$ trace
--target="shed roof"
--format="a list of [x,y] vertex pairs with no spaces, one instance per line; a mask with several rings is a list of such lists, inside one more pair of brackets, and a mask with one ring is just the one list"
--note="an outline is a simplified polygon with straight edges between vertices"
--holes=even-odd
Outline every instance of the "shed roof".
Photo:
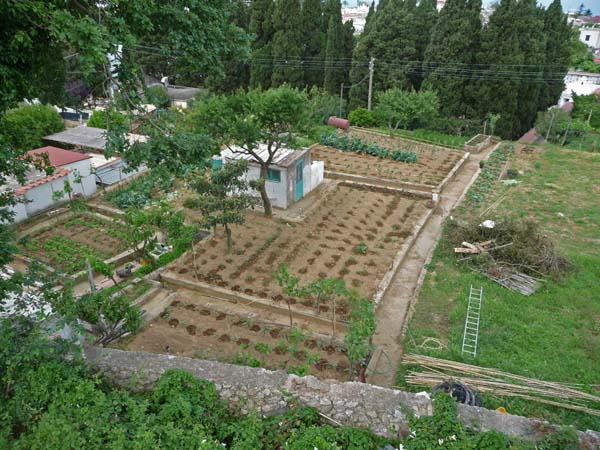
[[91,156],[86,154],[71,151],[51,146],[44,147],[28,151],[26,155],[32,156],[34,160],[41,155],[47,154],[50,165],[54,167],[59,167],[76,162],[91,158]]
[[[283,167],[288,167],[295,161],[308,152],[309,148],[293,149],[283,147],[278,150],[273,160],[272,165]],[[250,162],[256,161],[255,159],[239,146],[230,146],[221,151],[221,157],[232,160],[246,160]],[[266,144],[259,144],[259,145],[255,152],[264,162],[269,156]]]
[[15,191],[15,196],[20,196],[24,194],[31,189],[44,184],[61,178],[68,175],[70,172],[70,170],[65,168],[60,168],[55,170],[53,174],[39,178],[33,180],[22,186],[18,187]]
[[[44,137],[44,140],[49,141],[90,148],[101,150],[104,150],[106,146],[106,130],[98,128],[90,127],[82,125],[74,128],[68,129],[61,132],[50,135]],[[129,133],[128,136],[130,143],[143,142],[147,141],[147,137],[143,135]]]

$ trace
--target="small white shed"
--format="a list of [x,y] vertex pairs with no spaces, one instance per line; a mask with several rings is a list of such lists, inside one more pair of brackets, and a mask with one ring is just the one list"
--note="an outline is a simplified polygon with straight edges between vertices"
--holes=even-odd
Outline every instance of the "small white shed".
[[[324,165],[323,161],[312,161],[310,148],[293,149],[287,148],[280,148],[269,168],[265,187],[273,206],[285,209],[301,199],[315,188],[323,181]],[[213,168],[218,168],[230,161],[243,159],[249,161],[249,169],[246,177],[248,181],[257,180],[260,176],[260,166],[253,158],[238,147],[233,146],[224,149],[219,155],[213,157]],[[268,158],[267,144],[260,144],[256,151],[257,155],[264,161]]]

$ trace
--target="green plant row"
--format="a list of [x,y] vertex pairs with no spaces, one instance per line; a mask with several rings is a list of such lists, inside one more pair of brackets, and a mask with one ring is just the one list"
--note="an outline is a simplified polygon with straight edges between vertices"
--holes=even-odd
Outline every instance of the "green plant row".
[[142,175],[123,187],[106,194],[105,199],[122,209],[126,209],[132,207],[141,208],[147,205],[152,199],[155,191],[168,192],[175,182],[175,178],[156,169],[145,175]]
[[390,159],[396,161],[408,163],[416,163],[418,158],[415,152],[403,150],[391,150],[385,147],[381,147],[376,144],[366,142],[358,138],[350,138],[346,136],[338,137],[335,133],[321,135],[320,142],[323,145],[334,147],[346,152],[354,152],[360,154],[366,154],[384,159]]
[[514,150],[514,144],[507,144],[498,148],[490,155],[489,159],[485,162],[480,174],[476,181],[466,194],[466,199],[470,207],[477,208],[483,204],[488,193],[493,190],[495,182],[498,178],[505,163]]

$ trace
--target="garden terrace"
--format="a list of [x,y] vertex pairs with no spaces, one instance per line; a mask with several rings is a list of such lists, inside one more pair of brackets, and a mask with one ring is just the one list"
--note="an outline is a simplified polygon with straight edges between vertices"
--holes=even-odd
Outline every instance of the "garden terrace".
[[[397,255],[429,212],[427,199],[414,195],[407,195],[397,191],[369,186],[340,183],[331,189],[303,221],[291,222],[268,218],[248,212],[245,225],[232,227],[235,248],[228,252],[225,238],[220,231],[213,237],[197,245],[183,257],[171,264],[161,276],[167,283],[185,282],[187,288],[196,285],[216,287],[213,295],[234,301],[238,293],[250,296],[260,303],[287,311],[287,305],[281,289],[277,284],[274,274],[282,263],[288,264],[290,272],[299,276],[303,285],[322,278],[331,277],[343,279],[348,287],[356,289],[368,299],[377,299],[383,289],[382,282],[390,270]],[[332,301],[322,300],[317,312],[315,297],[291,299],[291,308],[295,313],[312,316],[322,321],[330,321],[334,312]],[[338,299],[335,304],[337,321],[345,321],[350,309],[345,300]],[[219,292],[229,292],[223,297]]]
[[349,365],[344,346],[338,342],[316,336],[297,328],[290,332],[289,328],[259,320],[223,312],[205,304],[197,295],[181,295],[171,303],[159,317],[134,336],[119,343],[119,347],[136,351],[146,351],[154,353],[164,353],[167,345],[170,353],[178,355],[272,369],[281,369],[300,375],[311,373],[321,378],[347,380],[349,375]]
[[365,142],[373,143],[392,152],[397,149],[413,152],[417,155],[417,161],[413,163],[401,162],[369,155],[346,152],[323,145],[313,146],[312,155],[314,160],[322,160],[325,164],[325,173],[327,177],[397,188],[402,188],[428,192],[440,189],[443,182],[464,160],[465,155],[463,151],[421,143],[366,130],[352,128],[346,135],[351,138],[357,138]]
[[20,245],[24,256],[30,259],[36,259],[55,270],[70,275],[76,274],[86,268],[86,258],[91,257],[107,260],[126,251],[128,247],[121,228],[119,224],[91,213],[85,212],[72,213],[66,214],[47,225],[44,224],[36,230],[22,236],[20,240]]

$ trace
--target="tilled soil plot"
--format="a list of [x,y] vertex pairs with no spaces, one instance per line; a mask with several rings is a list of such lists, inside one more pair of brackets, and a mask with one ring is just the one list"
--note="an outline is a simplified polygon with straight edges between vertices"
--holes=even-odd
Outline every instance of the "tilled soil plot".
[[349,375],[349,362],[343,346],[328,340],[320,340],[296,329],[291,334],[287,328],[250,320],[208,309],[196,301],[188,300],[184,303],[177,299],[164,311],[162,315],[128,341],[124,341],[119,345],[134,351],[147,351],[155,353],[169,353],[184,356],[216,360],[272,369],[282,369],[301,374],[311,373],[321,378],[347,380]]
[[[332,277],[343,279],[348,287],[354,288],[371,300],[401,246],[414,231],[416,223],[426,214],[428,201],[421,197],[406,195],[390,190],[350,185],[341,183],[317,206],[303,222],[289,223],[249,213],[245,225],[233,227],[234,250],[228,252],[225,238],[220,230],[216,236],[195,247],[195,258],[191,251],[168,267],[177,277],[193,281],[202,281],[217,286],[259,297],[286,308],[282,290],[277,284],[274,274],[283,263],[287,264],[291,273],[299,276],[303,285],[321,278]],[[305,299],[291,298],[292,307],[296,310],[316,314],[314,296]],[[341,298],[336,301],[337,319],[344,320],[349,311],[347,303]],[[332,315],[332,302],[325,300],[320,303],[320,314],[326,318]]]

